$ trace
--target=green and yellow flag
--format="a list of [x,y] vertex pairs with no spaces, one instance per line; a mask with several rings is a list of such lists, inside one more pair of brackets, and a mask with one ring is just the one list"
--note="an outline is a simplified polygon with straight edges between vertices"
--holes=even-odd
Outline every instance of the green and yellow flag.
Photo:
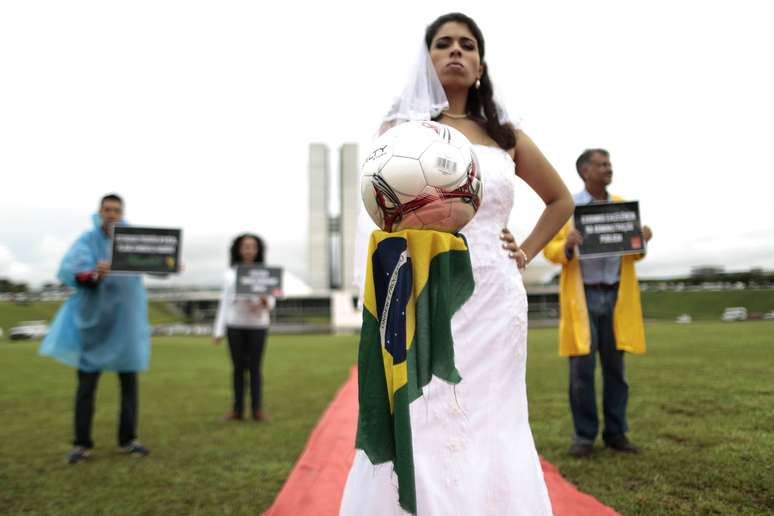
[[427,230],[407,230],[394,233],[375,231],[370,238],[364,300],[363,320],[359,349],[358,371],[359,389],[359,412],[356,447],[363,450],[374,465],[392,461],[398,478],[400,506],[407,511],[416,514],[416,501],[409,403],[419,398],[433,375],[451,383],[457,383],[462,379],[455,367],[451,323],[452,316],[473,292],[474,284],[467,244],[463,236]]

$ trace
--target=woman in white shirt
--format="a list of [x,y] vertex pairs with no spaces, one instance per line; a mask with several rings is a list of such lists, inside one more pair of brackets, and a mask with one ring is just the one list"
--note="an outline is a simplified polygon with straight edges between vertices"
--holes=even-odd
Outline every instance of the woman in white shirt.
[[244,379],[246,370],[250,372],[251,411],[253,419],[257,421],[267,421],[269,416],[262,410],[262,388],[261,365],[264,352],[264,345],[270,321],[270,311],[275,307],[275,300],[273,296],[236,297],[236,267],[240,265],[263,264],[265,247],[261,238],[253,234],[241,234],[233,242],[230,249],[230,267],[227,272],[214,328],[214,338],[216,346],[227,335],[233,366],[233,384],[234,394],[233,409],[223,418],[227,420],[243,420]]

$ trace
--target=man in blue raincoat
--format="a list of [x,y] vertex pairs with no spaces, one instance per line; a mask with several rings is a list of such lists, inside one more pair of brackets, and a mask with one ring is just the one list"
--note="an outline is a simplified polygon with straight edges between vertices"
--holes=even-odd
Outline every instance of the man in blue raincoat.
[[91,434],[95,395],[101,371],[116,371],[120,379],[121,401],[118,434],[119,451],[136,456],[146,456],[150,451],[137,441],[138,391],[137,372],[148,369],[150,350],[150,330],[147,315],[147,300],[142,278],[138,275],[117,275],[109,273],[113,229],[114,225],[123,225],[123,200],[114,193],[101,198],[99,213],[93,216],[94,228],[82,234],[63,258],[58,274],[59,280],[77,290],[61,307],[46,338],[42,342],[39,352],[77,369],[78,383],[75,404],[74,447],[67,456],[67,463],[74,464],[88,458],[90,449],[94,446]]

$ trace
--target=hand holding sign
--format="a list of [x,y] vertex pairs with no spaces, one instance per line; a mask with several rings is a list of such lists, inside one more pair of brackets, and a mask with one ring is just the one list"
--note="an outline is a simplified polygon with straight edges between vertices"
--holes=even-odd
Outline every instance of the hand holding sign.
[[646,225],[644,225],[642,229],[643,236],[646,242],[650,241],[652,237],[652,231],[650,227]]
[[569,233],[566,240],[565,245],[565,253],[573,252],[576,246],[583,244],[583,238],[579,231],[573,228]]
[[99,261],[97,264],[96,270],[99,281],[100,280],[107,276],[110,269],[110,262],[106,261]]
[[262,296],[256,299],[252,297],[248,298],[248,303],[249,309],[251,313],[256,314],[261,312],[269,306],[268,297]]

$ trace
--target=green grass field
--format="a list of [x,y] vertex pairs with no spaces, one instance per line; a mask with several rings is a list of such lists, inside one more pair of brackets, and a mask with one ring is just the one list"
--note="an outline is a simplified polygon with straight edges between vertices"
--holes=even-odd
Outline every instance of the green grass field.
[[215,347],[210,339],[169,337],[154,339],[151,370],[140,378],[140,438],[153,452],[146,460],[119,456],[115,451],[118,382],[114,374],[106,374],[101,378],[94,424],[95,453],[88,463],[70,467],[64,463],[64,454],[69,448],[75,379],[73,370],[35,354],[36,342],[4,342],[0,350],[0,362],[3,366],[0,394],[0,411],[5,417],[0,429],[0,512],[35,514],[179,514],[255,514],[269,506],[284,481],[324,408],[347,376],[356,354],[353,337],[310,336],[306,337],[270,337],[265,362],[266,408],[274,419],[266,424],[222,422],[221,418],[230,407],[229,359],[223,346]]
[[735,323],[710,322],[681,325],[670,323],[651,323],[646,328],[649,352],[642,356],[627,356],[627,375],[630,386],[629,422],[631,439],[644,449],[638,456],[616,454],[599,447],[599,452],[589,460],[569,458],[566,453],[572,431],[566,392],[567,364],[553,355],[555,330],[531,331],[528,381],[531,419],[538,449],[550,461],[559,466],[563,475],[579,487],[625,514],[719,514],[771,514],[774,509],[774,321]]
[[[42,320],[50,323],[61,304],[57,302],[38,302],[26,304],[16,304],[3,301],[0,305],[0,326],[4,331],[4,336],[7,340],[10,329],[22,321]],[[148,305],[148,316],[151,324],[162,324],[173,323],[181,321],[182,317],[170,311],[166,304],[162,302],[150,302]]]
[[678,316],[685,313],[690,314],[694,320],[707,320],[718,321],[725,308],[739,306],[747,307],[748,312],[766,313],[774,310],[774,290],[749,290],[707,291],[685,291],[681,292],[671,291],[656,292],[652,291],[643,292],[642,297],[643,311],[647,319],[664,319],[673,320]]
[[[151,371],[141,376],[140,438],[153,450],[148,459],[132,459],[114,453],[118,388],[115,375],[105,374],[100,383],[94,429],[97,448],[89,463],[68,467],[63,461],[70,437],[75,375],[72,370],[35,354],[37,343],[0,341],[0,411],[4,416],[0,431],[0,512],[11,514],[255,514],[267,508],[280,488],[318,418],[355,361],[357,338],[326,336],[270,336],[265,364],[266,408],[274,418],[266,424],[220,422],[229,404],[229,362],[225,351],[204,338],[155,338]],[[648,325],[649,355],[626,357],[631,388],[630,437],[645,450],[638,456],[620,455],[601,449],[590,459],[572,459],[566,455],[572,428],[566,398],[566,361],[556,356],[556,329],[531,330],[528,375],[531,417],[538,450],[574,484],[625,514],[764,514],[774,512],[774,322],[718,323],[683,325],[664,323]]]

